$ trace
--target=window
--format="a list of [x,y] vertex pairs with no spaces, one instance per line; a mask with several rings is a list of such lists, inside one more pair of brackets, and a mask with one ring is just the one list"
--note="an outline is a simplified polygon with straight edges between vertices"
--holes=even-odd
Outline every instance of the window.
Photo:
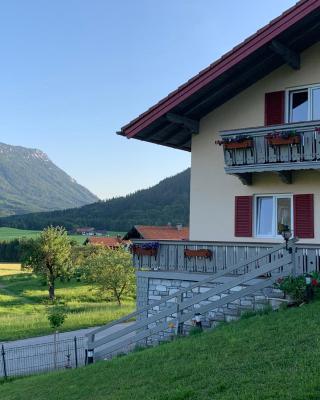
[[299,122],[311,120],[315,120],[320,119],[320,86],[315,86],[311,87],[297,90],[289,91],[288,101],[289,103],[288,118],[288,122]]
[[292,220],[292,196],[288,195],[264,195],[255,197],[255,235],[258,237],[277,237],[281,235],[281,232],[284,226],[288,226],[291,231],[293,227]]

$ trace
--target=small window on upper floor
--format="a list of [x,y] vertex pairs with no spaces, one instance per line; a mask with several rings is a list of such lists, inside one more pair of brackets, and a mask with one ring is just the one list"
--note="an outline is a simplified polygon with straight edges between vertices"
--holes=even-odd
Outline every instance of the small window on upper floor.
[[288,122],[299,122],[312,120],[316,120],[320,119],[320,86],[313,86],[311,87],[289,91],[288,102],[289,107],[288,112]]

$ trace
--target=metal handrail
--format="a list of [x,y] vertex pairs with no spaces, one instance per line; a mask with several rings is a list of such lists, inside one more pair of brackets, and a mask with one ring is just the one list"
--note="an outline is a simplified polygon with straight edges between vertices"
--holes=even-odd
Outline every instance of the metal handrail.
[[[90,332],[87,336],[95,335],[116,325],[127,321],[141,314],[154,308],[154,307],[162,304],[182,294],[189,291],[191,289],[195,288],[227,274],[259,260],[260,259],[265,257],[285,248],[285,244],[282,243],[263,253],[248,260],[243,261],[219,272],[213,274],[209,277],[207,277],[182,290],[171,295],[167,296],[160,300],[155,301],[151,305],[145,306],[140,309],[133,312],[123,317],[108,324],[98,328]],[[298,239],[294,238],[288,242],[288,245],[296,243]]]
[[[221,285],[206,292],[198,295],[181,303],[176,303],[174,307],[164,310],[158,314],[146,319],[142,320],[131,326],[126,328],[120,332],[122,338],[131,333],[135,332],[135,336],[123,340],[108,347],[104,353],[105,356],[123,348],[125,346],[132,345],[157,333],[168,329],[168,322],[166,321],[156,325],[155,327],[149,328],[149,325],[155,322],[177,313],[177,315],[174,319],[176,327],[177,325],[191,319],[194,317],[194,311],[189,312],[178,315],[181,311],[214,295],[220,294],[231,288],[252,280],[262,273],[267,273],[282,266],[292,263],[292,254],[288,255],[280,259],[275,262],[269,261],[268,264],[260,268],[245,275],[240,276],[231,282]],[[224,297],[214,301],[209,304],[197,308],[197,312],[204,313],[217,308],[234,301],[239,298],[253,293],[271,285],[277,277],[273,276],[256,284],[236,292],[231,293]],[[96,342],[94,348],[110,343],[116,339],[119,339],[119,333],[115,333],[103,338]],[[136,333],[139,328],[140,332]],[[148,327],[148,329],[141,329]]]
[[[91,350],[95,348],[119,338],[119,332],[109,334],[99,340],[95,341],[95,334],[105,331],[118,324],[129,320],[134,317],[153,309],[156,306],[167,302],[172,299],[183,296],[183,294],[206,283],[209,283],[235,270],[255,262],[272,254],[286,248],[284,244],[281,244],[249,260],[243,261],[197,282],[190,286],[151,304],[145,307],[95,330],[86,335],[88,338],[88,346]],[[270,265],[270,260],[267,266],[261,267],[250,273],[243,274],[240,278],[237,278],[230,283],[225,284],[211,290],[193,298],[192,304],[186,305],[186,307],[196,303],[202,295],[203,298],[204,296],[211,292],[215,294],[232,287],[236,286],[238,282],[246,282],[262,274],[277,268],[282,265],[286,264],[286,258],[277,260]],[[121,336],[126,335],[138,329],[140,329],[152,323],[164,318],[177,312],[176,307],[171,306],[171,307],[151,317],[148,317],[135,323],[134,326],[128,327],[121,330]],[[294,238],[289,241],[289,246],[294,245],[298,240]],[[212,293],[207,298],[213,295]]]

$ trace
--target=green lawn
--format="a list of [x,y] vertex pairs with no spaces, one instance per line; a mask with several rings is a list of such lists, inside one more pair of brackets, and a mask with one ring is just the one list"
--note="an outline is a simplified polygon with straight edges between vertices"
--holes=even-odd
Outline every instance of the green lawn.
[[0,399],[5,400],[22,400],[26,399],[41,400],[109,400],[251,400],[315,400],[320,398],[319,362],[320,358],[320,301],[299,308],[283,310],[265,315],[259,315],[221,326],[215,330],[191,337],[108,361],[97,363],[92,366],[69,371],[63,371],[20,379],[0,385]]
[[[28,273],[18,273],[18,271],[8,270],[8,264],[1,267],[0,263],[0,341],[17,339],[51,333],[45,311],[48,297],[47,288],[39,277]],[[61,331],[73,330],[103,324],[120,317],[132,311],[135,308],[133,299],[126,299],[120,308],[114,301],[108,301],[104,299],[96,292],[94,287],[81,282],[73,281],[66,283],[57,281],[57,287],[56,292],[57,298],[66,302],[68,310],[68,315]]]
[[[0,241],[8,241],[24,237],[29,238],[33,238],[37,237],[40,233],[42,231],[32,230],[25,230],[6,227],[0,227]],[[84,242],[87,238],[87,236],[77,235],[72,235],[74,234],[68,236],[73,240],[74,240],[79,244],[83,244]],[[119,235],[122,236],[126,233],[122,232],[110,231],[108,233],[109,236],[115,236]]]
[[7,241],[15,239],[24,237],[29,238],[33,238],[38,236],[40,232],[41,231],[31,230],[25,230],[12,228],[4,227],[0,227],[0,241]]

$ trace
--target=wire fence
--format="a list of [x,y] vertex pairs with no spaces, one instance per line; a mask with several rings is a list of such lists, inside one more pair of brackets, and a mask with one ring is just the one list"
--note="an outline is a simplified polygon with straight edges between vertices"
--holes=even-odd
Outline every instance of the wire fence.
[[0,348],[0,379],[4,378],[27,375],[50,371],[63,368],[70,369],[87,364],[87,353],[85,343],[85,338],[81,337],[74,337],[73,339],[52,341],[47,343],[16,347],[10,347],[10,344],[2,344]]

